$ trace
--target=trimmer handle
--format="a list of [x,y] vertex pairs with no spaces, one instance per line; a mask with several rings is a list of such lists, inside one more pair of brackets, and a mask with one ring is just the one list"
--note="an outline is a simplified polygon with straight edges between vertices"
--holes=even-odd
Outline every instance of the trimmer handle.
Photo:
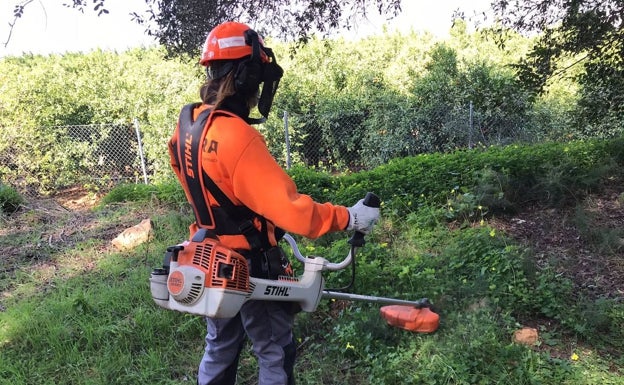
[[[333,263],[328,261],[323,258],[317,257],[316,259],[323,259],[323,270],[334,271],[342,270],[352,263],[355,247],[360,247],[364,245],[364,234],[360,232],[355,232],[351,239],[348,241],[352,246],[350,251],[345,259],[338,263]],[[295,239],[290,234],[286,233],[283,237],[284,240],[288,242],[297,260],[304,264],[309,263],[315,259],[310,259],[309,259],[302,254],[298,248]],[[381,201],[375,194],[369,192],[366,195],[363,202],[366,206],[373,207],[380,207]]]
[[381,204],[381,201],[379,197],[375,194],[371,192],[367,192],[365,196],[363,204],[366,206],[374,208],[379,208]]
[[[381,204],[381,200],[378,196],[371,192],[367,192],[366,196],[365,196],[363,204],[366,206],[374,208],[379,208]],[[355,247],[362,247],[365,243],[364,238],[365,234],[357,230],[353,235],[348,242],[349,244]]]

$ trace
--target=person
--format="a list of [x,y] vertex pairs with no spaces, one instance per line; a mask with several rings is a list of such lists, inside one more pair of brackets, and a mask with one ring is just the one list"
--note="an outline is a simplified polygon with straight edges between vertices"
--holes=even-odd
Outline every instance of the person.
[[[361,200],[351,207],[316,202],[309,196],[298,192],[294,182],[272,157],[260,132],[251,126],[266,119],[283,72],[270,48],[265,47],[263,39],[245,23],[227,22],[214,27],[207,37],[200,62],[206,69],[207,79],[200,89],[201,103],[190,104],[183,107],[175,130],[169,142],[171,165],[182,186],[195,214],[195,222],[190,225],[191,236],[201,229],[207,229],[218,238],[220,243],[244,255],[250,266],[250,276],[273,279],[280,275],[289,274],[289,263],[277,243],[286,230],[313,239],[330,232],[352,230],[369,233],[379,217],[379,209],[365,206]],[[296,350],[292,329],[296,312],[290,303],[263,301],[247,301],[235,317],[226,319],[206,318],[207,328],[205,352],[199,366],[197,381],[199,385],[216,384],[235,384],[239,357],[246,338],[250,339],[259,366],[258,383],[262,385],[275,384],[294,384],[293,372]],[[250,118],[251,110],[257,106],[262,118]]]

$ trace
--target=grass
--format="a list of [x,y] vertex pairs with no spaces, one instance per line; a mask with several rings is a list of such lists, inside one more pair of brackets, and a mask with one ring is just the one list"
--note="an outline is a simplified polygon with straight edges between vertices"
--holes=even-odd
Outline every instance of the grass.
[[[622,349],[624,305],[607,299],[583,307],[572,287],[554,268],[527,269],[532,254],[485,221],[447,227],[438,209],[414,211],[405,218],[385,218],[358,257],[357,293],[410,299],[431,298],[442,318],[440,329],[434,334],[417,334],[388,327],[380,317],[377,305],[324,300],[316,312],[299,314],[295,330],[298,343],[297,384],[588,384],[624,384]],[[165,248],[186,236],[190,213],[155,202],[112,204],[81,213],[80,221],[68,213],[44,216],[26,212],[4,224],[1,246],[15,254],[5,255],[0,266],[0,384],[22,385],[69,384],[194,384],[196,368],[203,352],[204,323],[200,317],[164,310],[152,303],[147,279],[152,268],[159,265]],[[154,238],[130,252],[118,252],[110,246],[110,239],[124,228],[132,226],[149,215],[154,223]],[[346,251],[346,238],[335,235],[314,242],[302,240],[301,250],[337,261]],[[255,384],[257,364],[248,346],[241,359],[239,378],[241,384]],[[542,337],[534,347],[512,343],[513,331],[524,325],[537,327]],[[341,286],[347,275],[328,275],[328,287]],[[575,220],[591,221],[589,214]]]

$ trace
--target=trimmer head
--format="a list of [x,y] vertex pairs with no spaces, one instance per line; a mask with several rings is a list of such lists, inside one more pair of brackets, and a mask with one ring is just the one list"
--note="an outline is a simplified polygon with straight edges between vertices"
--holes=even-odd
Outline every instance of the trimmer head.
[[388,305],[380,308],[380,313],[390,326],[398,327],[410,331],[422,333],[431,333],[437,330],[439,326],[439,315],[431,310],[429,307],[424,307],[418,308],[413,306],[403,305]]

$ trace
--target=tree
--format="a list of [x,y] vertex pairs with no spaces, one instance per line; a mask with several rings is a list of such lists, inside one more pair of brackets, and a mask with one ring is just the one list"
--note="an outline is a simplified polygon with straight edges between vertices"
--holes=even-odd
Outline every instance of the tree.
[[[260,26],[259,32],[265,34],[270,32],[276,36],[289,40],[295,39],[305,44],[315,32],[326,35],[337,29],[350,29],[360,18],[365,18],[372,8],[380,14],[395,17],[401,10],[401,0],[276,0],[272,1],[258,0],[208,0],[204,1],[188,0],[145,0],[147,8],[145,17],[141,11],[134,12],[132,16],[135,21],[145,26],[149,35],[155,37],[167,50],[170,56],[177,56],[185,54],[196,56],[209,30],[224,21],[237,20]],[[106,0],[74,0],[68,4],[62,3],[83,12],[93,5],[93,11],[99,14],[108,13],[105,4]],[[13,25],[23,14],[26,7],[35,0],[22,0],[15,5]],[[10,38],[9,34],[5,47]]]
[[537,90],[541,90],[548,78],[559,71],[566,70],[557,67],[557,60],[566,55],[580,55],[580,62],[594,62],[598,60],[606,64],[618,64],[624,53],[624,46],[622,24],[624,17],[624,0],[573,0],[564,2],[552,0],[528,0],[512,2],[505,0],[497,0],[492,3],[492,8],[500,20],[502,28],[508,28],[525,33],[541,33],[533,49],[521,64],[521,75]]
[[535,44],[527,56],[520,61],[517,67],[520,78],[529,89],[536,93],[542,93],[549,78],[564,74],[572,65],[561,66],[565,58],[575,58],[573,65],[582,65],[584,69],[578,79],[581,86],[579,108],[583,124],[599,126],[601,121],[620,122],[624,109],[621,93],[624,75],[624,32],[622,28],[624,20],[624,0],[571,0],[567,1],[545,0],[526,0],[520,1],[496,0],[491,4],[495,14],[499,18],[501,31],[505,29],[511,29],[524,33],[540,33]]
[[[27,6],[35,1],[33,0],[21,0],[14,5],[13,16],[13,21],[9,22],[9,30],[7,38],[5,42],[4,41],[4,46],[7,47],[10,41],[12,35],[13,29],[16,23],[23,15]],[[63,5],[74,8],[83,13],[88,6],[88,0],[72,0],[72,3],[63,3]],[[104,6],[104,0],[92,0],[93,10],[99,16],[103,14],[108,14],[109,12]]]

